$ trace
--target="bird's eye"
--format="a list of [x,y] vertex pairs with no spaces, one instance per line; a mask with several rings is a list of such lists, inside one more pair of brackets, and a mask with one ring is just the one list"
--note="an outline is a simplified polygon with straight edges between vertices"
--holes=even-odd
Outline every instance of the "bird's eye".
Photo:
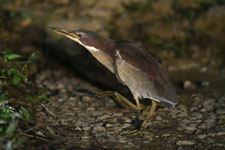
[[79,33],[74,33],[79,37],[81,37],[81,34]]

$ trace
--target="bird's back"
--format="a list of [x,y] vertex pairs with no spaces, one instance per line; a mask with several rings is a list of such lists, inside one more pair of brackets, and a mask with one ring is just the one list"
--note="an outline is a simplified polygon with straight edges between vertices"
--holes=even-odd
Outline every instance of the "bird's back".
[[169,81],[167,75],[165,71],[159,63],[149,54],[144,50],[134,43],[132,42],[123,41],[121,42],[117,42],[116,63],[116,72],[118,79],[128,86],[133,94],[139,97],[148,98],[158,101],[166,105],[166,106],[170,106],[174,107],[177,103],[176,93],[174,87]]

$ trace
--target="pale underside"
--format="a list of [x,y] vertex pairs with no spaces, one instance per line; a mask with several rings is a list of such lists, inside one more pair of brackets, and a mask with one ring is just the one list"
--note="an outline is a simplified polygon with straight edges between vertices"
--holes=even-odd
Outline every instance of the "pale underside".
[[94,47],[90,46],[87,46],[81,42],[76,38],[70,36],[66,36],[69,38],[75,41],[86,48],[96,59],[100,62],[109,70],[113,73],[114,73],[114,69],[112,68],[114,68],[112,62],[113,62],[111,57],[108,55],[107,55],[103,52],[99,50]]

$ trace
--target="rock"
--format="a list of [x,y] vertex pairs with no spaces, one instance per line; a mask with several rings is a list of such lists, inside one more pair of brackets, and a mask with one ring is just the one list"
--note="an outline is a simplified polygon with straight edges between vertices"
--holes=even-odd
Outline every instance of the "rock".
[[92,99],[88,96],[83,96],[82,99],[82,101],[86,102],[90,102],[91,100]]
[[84,131],[89,131],[90,129],[90,127],[88,126],[86,126],[82,128]]
[[[192,116],[191,120],[195,120],[202,119],[203,117],[204,116],[200,113],[194,113],[192,114],[193,118]],[[202,120],[200,120],[200,121],[201,121]],[[196,122],[197,121],[195,121],[195,122]]]
[[219,136],[224,136],[225,134],[225,132],[221,131],[219,132],[217,132],[216,135]]
[[192,133],[196,130],[196,127],[186,126],[184,129]]
[[203,130],[207,129],[207,125],[204,123],[201,124],[197,127],[202,130]]
[[131,119],[127,118],[125,120],[126,123],[131,123],[133,121]]
[[200,111],[204,113],[205,112],[212,112],[214,108],[213,105],[208,105],[208,106],[201,109]]
[[105,131],[107,130],[103,127],[101,126],[97,126],[92,129],[100,132]]
[[196,87],[196,85],[192,82],[188,80],[184,81],[184,89],[195,89]]
[[108,123],[104,126],[108,127],[106,128],[110,128],[114,126],[114,124]]
[[208,81],[202,81],[201,84],[202,87],[206,87],[210,85],[210,82]]
[[163,120],[161,116],[157,116],[155,119],[159,121]]
[[217,102],[216,101],[215,99],[206,99],[205,101],[204,99],[203,106],[212,105]]
[[102,120],[106,120],[106,119],[111,117],[111,115],[105,114],[105,115],[97,117],[96,122],[98,122]]
[[95,108],[94,107],[91,107],[87,108],[87,111],[95,111]]
[[216,135],[216,133],[208,133],[208,136],[215,137]]
[[199,135],[196,136],[200,139],[203,139],[207,137],[207,135],[205,134],[201,134]]
[[208,71],[208,68],[207,67],[203,67],[199,70],[202,72],[204,72]]
[[164,134],[160,137],[169,137],[171,135],[169,134]]
[[176,144],[180,146],[183,145],[194,145],[196,143],[193,141],[188,141],[184,140],[182,141],[178,141]]
[[67,121],[68,120],[62,119],[60,122],[61,126],[62,125],[68,126],[69,125]]
[[204,121],[207,125],[208,128],[210,128],[215,125],[215,118],[210,118],[212,119],[208,119]]
[[224,108],[220,108],[216,110],[216,114],[222,115],[225,114],[225,109]]

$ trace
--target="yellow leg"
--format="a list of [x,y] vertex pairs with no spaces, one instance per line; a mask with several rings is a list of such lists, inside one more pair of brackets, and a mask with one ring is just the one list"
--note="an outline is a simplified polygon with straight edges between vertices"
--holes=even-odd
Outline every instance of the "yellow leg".
[[148,115],[144,121],[140,129],[139,130],[135,130],[125,134],[128,135],[135,135],[143,133],[143,131],[146,127],[147,124],[150,120],[152,116],[156,109],[157,104],[158,103],[152,100],[152,106],[148,114]]
[[141,108],[138,98],[135,97],[136,103],[138,105],[136,105],[132,103],[127,99],[123,96],[117,92],[109,91],[105,91],[107,92],[102,92],[96,95],[98,97],[113,96],[114,96],[116,101],[120,104],[125,107],[129,106],[136,110],[141,110]]
[[138,97],[134,96],[134,98],[136,102],[136,104],[137,110],[141,110],[141,107]]
[[140,129],[141,130],[145,129],[147,124],[150,120],[152,116],[156,109],[157,103],[157,101],[156,103],[153,99],[152,101],[152,105],[149,113],[148,114],[148,115],[144,121]]

